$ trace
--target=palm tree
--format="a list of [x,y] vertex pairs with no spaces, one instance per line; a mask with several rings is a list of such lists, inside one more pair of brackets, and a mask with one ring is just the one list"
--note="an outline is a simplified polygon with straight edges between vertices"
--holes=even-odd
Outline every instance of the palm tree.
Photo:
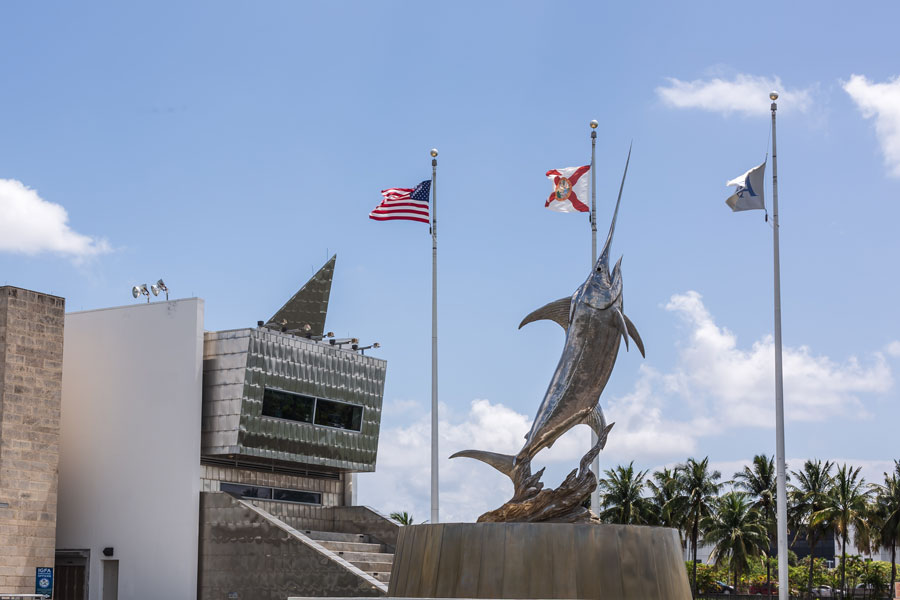
[[897,547],[900,542],[900,460],[895,460],[895,468],[893,474],[884,473],[884,485],[873,485],[873,491],[875,492],[874,509],[879,527],[878,537],[881,546],[891,549],[891,580],[889,589],[893,592],[897,578]]
[[825,498],[825,507],[813,514],[812,519],[813,524],[829,523],[833,525],[835,532],[841,536],[842,559],[841,564],[841,588],[845,593],[846,575],[846,551],[851,527],[864,533],[867,529],[866,520],[868,509],[868,502],[871,490],[866,488],[864,479],[859,475],[861,467],[854,468],[845,464],[839,467],[837,472],[832,479],[831,486]]
[[643,497],[643,493],[647,471],[634,472],[633,461],[626,467],[618,466],[613,470],[605,470],[605,477],[600,479],[598,484],[602,510],[597,514],[604,522],[620,524],[648,524],[652,517],[648,500]]
[[402,512],[393,512],[390,514],[390,518],[402,526],[411,525],[413,524],[413,520],[412,515],[404,511]]
[[825,521],[815,524],[811,520],[812,515],[826,507],[827,493],[831,486],[831,470],[834,464],[828,460],[824,463],[819,460],[807,460],[804,464],[802,472],[792,471],[792,477],[798,483],[789,485],[788,504],[791,520],[798,531],[803,531],[810,548],[810,560],[807,589],[811,590],[813,585],[814,549],[817,543],[824,535],[828,525]]
[[717,566],[729,566],[734,574],[734,587],[737,589],[741,573],[749,567],[750,559],[758,557],[768,551],[770,539],[764,517],[748,498],[748,494],[740,492],[730,492],[717,499],[715,513],[702,519],[702,527],[704,531],[703,542],[714,545],[713,554]]
[[697,594],[696,566],[697,562],[697,546],[699,537],[701,520],[713,514],[714,501],[722,485],[718,481],[721,477],[720,471],[709,471],[708,456],[701,461],[697,461],[693,458],[689,458],[686,463],[679,464],[675,470],[678,487],[678,495],[672,501],[674,512],[683,518],[683,529],[689,533],[692,549],[692,593],[695,598]]
[[[754,501],[754,506],[763,516],[769,542],[766,546],[765,553],[769,554],[772,543],[772,538],[776,532],[775,523],[773,517],[776,505],[776,474],[774,458],[763,455],[755,455],[752,462],[752,468],[745,466],[742,471],[734,474],[734,481],[735,487],[745,490]],[[771,595],[771,563],[766,559],[766,569],[767,595]]]
[[678,495],[678,483],[675,477],[675,472],[667,467],[662,470],[654,472],[651,479],[646,481],[646,486],[650,493],[648,500],[653,517],[653,524],[664,527],[680,528],[680,522],[674,512],[673,499]]

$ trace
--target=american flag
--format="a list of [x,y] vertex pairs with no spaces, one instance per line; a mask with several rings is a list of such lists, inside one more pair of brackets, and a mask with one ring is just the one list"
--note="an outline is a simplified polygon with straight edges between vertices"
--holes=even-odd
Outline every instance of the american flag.
[[391,220],[408,220],[429,223],[429,196],[431,184],[430,179],[420,183],[414,188],[391,188],[382,190],[383,199],[380,205],[370,213],[369,218],[380,221]]

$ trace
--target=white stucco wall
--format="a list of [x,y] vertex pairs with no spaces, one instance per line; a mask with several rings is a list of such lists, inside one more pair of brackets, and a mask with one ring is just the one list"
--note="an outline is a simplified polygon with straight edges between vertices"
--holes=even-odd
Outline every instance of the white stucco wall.
[[164,598],[195,599],[197,588],[203,328],[203,300],[185,299],[74,313],[66,315],[62,390],[57,549],[90,549],[89,591],[91,600],[102,600],[102,548],[113,547],[118,564],[118,597],[133,600]]

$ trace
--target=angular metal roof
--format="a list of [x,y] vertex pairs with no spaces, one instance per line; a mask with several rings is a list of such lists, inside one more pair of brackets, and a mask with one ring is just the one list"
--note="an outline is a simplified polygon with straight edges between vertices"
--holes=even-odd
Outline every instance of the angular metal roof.
[[[325,322],[332,283],[336,257],[336,253],[321,267],[319,271],[308,280],[306,284],[269,319],[266,325],[285,329],[288,331],[299,330],[301,334],[307,333],[313,336],[322,336],[325,331]],[[310,326],[309,331],[304,331],[306,325]]]

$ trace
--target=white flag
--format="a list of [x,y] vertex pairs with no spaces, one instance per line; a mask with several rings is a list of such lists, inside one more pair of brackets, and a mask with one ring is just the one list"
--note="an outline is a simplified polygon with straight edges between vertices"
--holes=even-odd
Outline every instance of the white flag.
[[765,209],[764,198],[764,175],[766,162],[748,171],[742,175],[727,182],[726,185],[731,186],[737,186],[735,193],[726,200],[726,203],[734,212],[757,209]]

